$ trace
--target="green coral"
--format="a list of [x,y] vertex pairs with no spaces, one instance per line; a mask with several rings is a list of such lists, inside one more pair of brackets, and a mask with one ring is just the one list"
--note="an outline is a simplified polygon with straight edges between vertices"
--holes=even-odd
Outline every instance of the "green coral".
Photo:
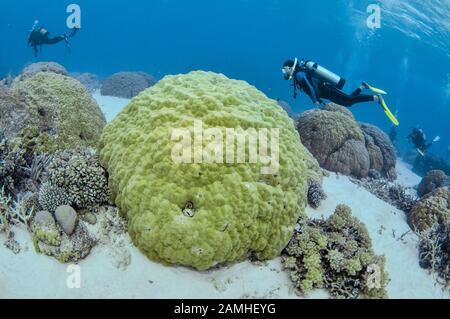
[[[306,203],[307,181],[313,174],[308,170],[315,165],[310,155],[302,145],[292,122],[276,102],[243,81],[231,80],[220,74],[201,72],[193,72],[186,75],[168,76],[136,97],[104,130],[101,140],[101,163],[108,171],[113,200],[129,220],[129,232],[134,243],[151,259],[165,263],[186,265],[201,269],[207,269],[217,264],[239,260],[252,252],[261,260],[275,258],[288,243],[299,215],[303,214]],[[280,128],[280,166],[278,174],[266,175],[261,174],[262,163],[250,164],[218,164],[214,163],[176,164],[172,159],[172,149],[180,142],[170,139],[174,129],[182,128],[192,133],[195,120],[201,120],[204,128],[218,128],[225,134],[225,128],[260,129]],[[209,141],[203,140],[203,148]]]
[[16,79],[12,88],[12,93],[16,101],[20,101],[26,107],[23,111],[25,119],[21,124],[21,129],[16,135],[16,143],[25,147],[32,153],[52,153],[60,149],[74,147],[78,145],[91,146],[96,147],[102,130],[106,123],[103,113],[87,91],[79,82],[69,77],[51,72],[41,72],[22,81]]
[[54,155],[53,159],[48,168],[48,179],[50,183],[64,190],[72,199],[72,203],[78,208],[88,208],[108,202],[109,194],[108,183],[105,170],[100,165],[98,156],[96,150],[92,148],[82,148],[80,147],[74,150],[67,150],[59,151]]
[[[315,288],[326,288],[334,298],[386,298],[387,275],[384,271],[384,258],[374,254],[368,232],[365,226],[351,215],[351,209],[347,206],[341,205],[336,208],[335,213],[326,220],[318,220],[300,221],[300,227],[285,250],[282,257],[284,268],[290,271],[292,281],[294,285],[301,293],[306,294]],[[374,277],[377,281],[373,282]]]

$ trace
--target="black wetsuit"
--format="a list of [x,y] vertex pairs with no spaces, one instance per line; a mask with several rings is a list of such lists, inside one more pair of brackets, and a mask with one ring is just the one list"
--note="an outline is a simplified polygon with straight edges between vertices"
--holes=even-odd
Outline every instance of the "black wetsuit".
[[426,144],[426,138],[422,130],[418,129],[414,129],[408,136],[408,138],[414,146],[415,148],[420,150],[420,151],[424,152],[430,148],[433,144],[433,143]]
[[[30,34],[28,41],[28,46],[33,47],[35,56],[39,53],[38,46],[47,45],[51,45],[56,44],[60,42],[65,41],[68,43],[68,39],[74,36],[78,30],[77,28],[73,29],[73,30],[69,36],[66,36],[66,34],[61,35],[54,37],[50,37],[50,33],[41,28],[40,28],[33,30]],[[41,32],[44,30],[46,32]],[[69,50],[70,52],[70,46],[69,48],[68,46]]]
[[361,94],[362,92],[362,88],[357,88],[350,96],[329,83],[321,81],[313,76],[306,69],[302,68],[295,75],[294,85],[308,95],[312,99],[313,103],[322,102],[322,98],[343,106],[350,107],[357,103],[370,102],[374,102],[374,96]]

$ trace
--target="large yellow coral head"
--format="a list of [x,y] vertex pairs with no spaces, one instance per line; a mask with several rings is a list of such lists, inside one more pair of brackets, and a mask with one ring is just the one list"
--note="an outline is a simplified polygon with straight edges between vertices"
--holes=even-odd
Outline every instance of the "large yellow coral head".
[[[274,258],[285,247],[291,237],[297,219],[303,213],[306,203],[306,188],[311,159],[310,155],[302,145],[293,123],[281,108],[257,89],[242,81],[231,80],[220,74],[201,72],[193,72],[185,75],[168,76],[136,97],[104,130],[101,140],[101,163],[108,169],[113,200],[129,220],[129,232],[135,244],[151,259],[170,264],[180,264],[202,269],[207,269],[217,264],[241,259],[251,252],[261,259]],[[261,132],[267,132],[267,154],[271,156],[278,149],[278,162],[273,166],[262,160],[252,161],[252,143],[244,143],[245,160],[237,161],[240,146],[236,145],[234,156],[226,152],[227,130],[238,129],[248,132],[256,130],[259,143],[264,142]],[[175,160],[174,154],[185,154],[184,161]],[[276,168],[273,173],[263,169],[268,167]],[[191,133],[182,138],[180,132]],[[277,145],[270,143],[278,138]]]

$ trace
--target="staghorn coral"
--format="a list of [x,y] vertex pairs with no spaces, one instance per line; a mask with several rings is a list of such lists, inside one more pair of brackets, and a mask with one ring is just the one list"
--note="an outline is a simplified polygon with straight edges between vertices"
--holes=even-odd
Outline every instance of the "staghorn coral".
[[365,141],[364,136],[354,119],[342,112],[322,110],[313,110],[304,112],[297,121],[297,129],[300,134],[301,140],[323,168],[332,171],[361,178],[368,176],[370,165],[370,160],[368,152],[365,146]]
[[31,193],[25,193],[20,196],[12,203],[9,214],[10,221],[15,224],[23,225],[31,233],[31,222],[35,212],[35,204],[34,195]]
[[288,270],[294,285],[302,294],[306,294],[315,288],[326,288],[334,298],[387,298],[386,288],[388,277],[384,270],[384,258],[374,254],[368,232],[365,226],[351,215],[351,209],[344,205],[339,205],[336,209],[335,213],[326,220],[301,220],[297,231],[283,253],[282,257],[284,268]]
[[[200,270],[208,269],[218,264],[240,260],[252,251],[259,260],[275,258],[289,241],[299,215],[303,215],[306,203],[308,177],[321,175],[319,168],[314,174],[308,172],[314,161],[302,145],[292,121],[276,102],[243,81],[230,80],[223,75],[199,71],[184,75],[168,76],[135,98],[104,130],[101,140],[101,163],[108,171],[113,200],[129,220],[129,233],[136,246],[151,259],[168,264],[188,265]],[[280,129],[280,147],[279,170],[277,174],[265,175],[261,173],[262,163],[248,164],[224,164],[212,163],[178,164],[173,161],[172,153],[178,141],[171,139],[174,128],[184,128],[190,137],[193,130],[194,120],[202,120],[203,128],[230,128],[255,129],[276,127]],[[209,143],[204,139],[203,147]]]
[[364,134],[366,142],[366,147],[369,153],[370,161],[370,169],[377,170],[384,177],[391,180],[395,180],[397,176],[396,169],[396,153],[395,148],[387,135],[377,127],[373,125],[365,123],[360,123],[360,126]]
[[352,182],[364,188],[377,197],[404,212],[407,213],[411,210],[413,206],[417,204],[418,198],[414,194],[413,190],[407,188],[402,185],[384,179],[380,179],[370,178],[360,180],[352,178],[349,178]]
[[324,191],[321,183],[317,181],[310,181],[309,184],[308,192],[307,196],[308,200],[308,204],[313,208],[315,209],[319,207],[322,201],[326,199],[328,197],[327,196]]
[[436,223],[445,223],[450,217],[450,187],[443,187],[437,189],[423,197],[411,210],[408,215],[408,222],[411,228],[416,231],[421,232],[428,230]]
[[59,187],[52,185],[49,183],[44,183],[40,188],[38,196],[38,200],[41,207],[44,210],[54,213],[59,206],[68,205],[72,205],[73,200],[71,196],[63,189]]
[[437,223],[428,231],[421,234],[420,235],[419,254],[420,264],[422,268],[428,269],[436,274],[438,283],[442,284],[446,288],[450,286],[450,220],[445,223]]
[[109,191],[107,178],[105,170],[99,165],[99,158],[95,149],[89,148],[81,148],[59,151],[55,154],[48,168],[48,179],[49,183],[62,189],[69,195],[72,200],[72,204],[79,208],[89,208],[96,205],[107,203],[109,198]]
[[27,177],[26,167],[25,151],[17,147],[13,147],[7,139],[0,136],[0,187],[4,187],[5,191],[10,194],[15,195],[19,193],[21,188],[26,188],[25,184],[26,184],[25,178]]
[[58,150],[78,146],[96,146],[102,130],[106,122],[102,112],[87,90],[77,81],[69,77],[50,72],[46,73],[41,72],[23,81],[16,80],[11,88],[10,103],[0,105],[3,113],[15,112],[16,116],[8,115],[7,119],[14,123],[4,121],[0,123],[6,129],[6,135],[14,137],[16,145],[26,149],[28,154],[39,153],[53,153]]
[[101,95],[112,96],[129,99],[134,97],[147,88],[152,86],[157,82],[152,76],[147,74],[143,72],[120,72],[111,76],[105,80],[101,88]]
[[446,183],[448,179],[448,176],[443,171],[439,170],[433,170],[427,173],[427,174],[422,180],[418,187],[418,191],[417,191],[419,196],[422,197],[433,191],[438,188],[445,186]]

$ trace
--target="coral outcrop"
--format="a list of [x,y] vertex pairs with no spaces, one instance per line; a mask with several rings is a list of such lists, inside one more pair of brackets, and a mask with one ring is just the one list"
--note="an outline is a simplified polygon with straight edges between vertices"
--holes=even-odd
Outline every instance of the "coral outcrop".
[[23,69],[21,73],[18,78],[20,80],[25,80],[31,77],[40,72],[50,72],[62,75],[67,76],[68,74],[67,70],[61,65],[55,62],[38,62],[29,65]]
[[112,96],[129,99],[136,96],[144,90],[149,87],[153,86],[157,82],[152,76],[147,74],[143,72],[120,72],[111,76],[105,80],[101,88],[101,95]]
[[450,187],[443,187],[437,189],[426,195],[412,208],[408,215],[408,222],[413,230],[420,232],[428,230],[437,223],[446,223],[450,218]]
[[365,123],[361,123],[360,126],[365,136],[366,143],[366,147],[368,151],[370,160],[370,169],[377,171],[383,176],[389,179],[393,180],[397,178],[396,167],[396,157],[397,159],[395,148],[387,135],[377,127],[373,125]]
[[445,222],[447,223],[436,224],[428,231],[421,235],[419,247],[420,254],[419,255],[421,267],[428,269],[437,274],[437,281],[445,287],[448,288],[450,285],[450,221]]
[[288,270],[295,287],[303,294],[309,293],[312,289],[326,288],[334,298],[387,298],[386,288],[388,277],[384,270],[385,258],[377,255],[373,252],[370,238],[366,226],[351,215],[351,209],[347,206],[341,205],[336,208],[335,213],[326,220],[301,220],[291,241],[283,253],[282,257],[284,268]]
[[63,190],[71,198],[71,203],[79,209],[87,208],[91,208],[96,205],[104,204],[108,202],[109,196],[108,182],[105,170],[100,165],[96,149],[79,147],[73,150],[68,149],[56,152],[51,162],[48,167],[48,182],[52,185]]
[[365,146],[365,141],[363,133],[355,121],[349,116],[341,112],[335,111],[319,110],[305,111],[299,118],[297,122],[297,126],[302,142],[314,156],[322,167],[328,170],[361,178],[368,176],[370,165],[370,160],[368,152]]
[[1,114],[8,114],[0,123],[5,130],[5,135],[15,137],[17,142],[30,153],[52,153],[58,150],[79,146],[96,146],[102,130],[106,122],[102,112],[87,90],[77,81],[69,77],[51,72],[41,72],[21,81],[16,80],[13,85],[9,96],[8,103],[1,103]]
[[419,196],[422,197],[438,188],[445,186],[449,177],[443,171],[439,170],[433,170],[427,173],[427,174],[422,180],[418,187],[417,191]]
[[90,92],[93,93],[96,91],[101,89],[102,83],[100,79],[97,75],[90,73],[74,73],[70,75],[86,87],[85,88]]
[[373,125],[365,124],[358,125],[352,114],[347,108],[331,103],[318,110],[305,111],[297,121],[297,128],[300,134],[302,142],[314,156],[322,167],[331,171],[359,178],[364,178],[376,172],[389,179],[396,179],[395,167],[396,163],[396,155],[395,150],[387,135]]
[[[293,123],[277,104],[255,88],[242,81],[231,80],[220,74],[199,71],[184,75],[168,76],[135,98],[104,130],[101,140],[101,164],[108,170],[112,199],[129,221],[129,232],[133,241],[149,258],[168,264],[181,264],[203,270],[222,263],[240,260],[251,253],[261,260],[273,258],[279,254],[289,241],[298,218],[303,215],[306,204],[308,179],[314,176],[321,176],[320,168],[314,166],[315,161],[302,145]],[[226,128],[256,129],[257,130],[279,128],[279,168],[274,174],[263,174],[262,168],[267,166],[260,161],[251,164],[248,160],[241,164],[236,163],[236,157],[224,164],[225,159],[218,146],[225,136]],[[199,134],[194,128],[200,120],[203,129],[200,135],[213,128],[216,146],[211,148],[212,136],[198,142]],[[199,150],[203,149],[204,162],[193,160],[190,142],[197,140],[194,149],[198,159]],[[182,153],[186,155],[182,163],[174,161],[173,155]],[[172,135],[182,129],[184,146],[180,148],[181,135],[174,139]],[[239,152],[249,155],[249,148],[247,143]]]
[[313,180],[309,182],[309,187],[307,196],[308,202],[308,203],[312,208],[316,209],[320,206],[321,202],[327,198],[327,196],[323,189],[322,185],[319,181]]

